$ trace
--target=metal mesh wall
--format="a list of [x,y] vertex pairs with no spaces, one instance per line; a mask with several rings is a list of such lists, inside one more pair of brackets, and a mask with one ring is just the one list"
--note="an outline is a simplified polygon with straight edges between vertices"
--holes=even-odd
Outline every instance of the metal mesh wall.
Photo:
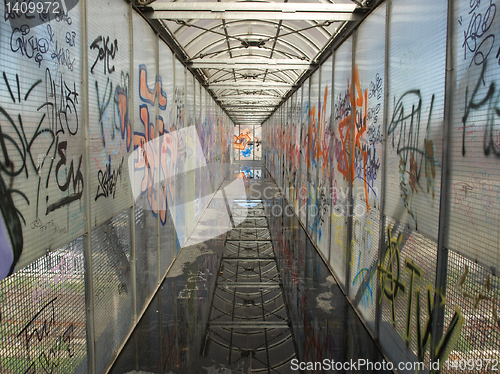
[[[350,300],[394,363],[425,363],[425,371],[437,372],[436,363],[439,359],[441,372],[492,372],[498,368],[500,319],[498,311],[500,295],[498,276],[498,227],[499,202],[497,85],[499,48],[497,35],[499,27],[496,3],[475,1],[419,2],[394,0],[380,5],[368,16],[354,33],[333,52],[333,91],[327,94],[332,103],[331,162],[328,166],[332,176],[330,231],[330,246],[324,249],[310,225],[315,223],[305,209],[299,209],[297,215],[320,252],[330,254],[330,266]],[[303,84],[301,148],[299,173],[301,181],[297,208],[308,208],[321,191],[320,186],[306,180],[308,156],[316,154],[311,149],[313,130],[304,119],[310,112],[317,94],[313,76]],[[281,176],[276,169],[273,143],[280,124],[280,108],[263,126],[265,136],[264,153],[270,157],[266,165],[277,182]],[[300,259],[308,250],[297,253],[281,241],[280,257]],[[320,99],[323,92],[323,70],[329,70],[328,61],[321,66]],[[401,373],[415,373],[414,365],[398,368]],[[351,341],[352,357],[358,356],[356,341]],[[287,164],[285,174],[294,172],[293,160]],[[281,108],[293,108],[293,95]],[[284,281],[293,284],[285,275]]]
[[309,104],[309,80],[306,80],[301,87],[302,93],[302,100],[300,124],[301,128],[301,146],[302,144],[300,155],[300,190],[299,194],[300,200],[300,218],[302,222],[306,223],[307,205],[307,196],[308,192],[307,187],[307,172],[308,168],[307,163],[308,146],[309,142],[308,126]]
[[2,353],[0,357],[0,372],[5,373],[47,372],[60,373],[88,373],[86,331],[83,239],[79,238],[69,244],[47,254],[4,280],[0,284],[0,349]]
[[318,212],[318,182],[317,178],[318,164],[318,157],[320,141],[318,130],[319,91],[320,87],[320,75],[321,71],[317,70],[310,78],[309,97],[310,106],[308,116],[308,151],[306,160],[307,168],[307,188],[308,192],[307,201],[307,231],[311,236],[316,237],[317,231],[317,226],[319,217]]
[[[75,7],[68,4],[67,13],[36,26],[27,18],[11,21],[2,1],[0,11],[4,16],[0,21],[0,138],[2,157],[0,171],[0,373],[71,373],[106,372],[166,270],[177,254],[178,244],[175,228],[179,225],[185,237],[190,231],[186,221],[192,221],[204,209],[213,193],[207,167],[201,180],[194,175],[199,171],[191,171],[177,188],[191,204],[174,222],[168,210],[166,190],[159,188],[161,175],[154,158],[160,156],[160,142],[147,144],[171,129],[167,121],[180,107],[178,126],[187,119],[193,122],[193,117],[184,115],[185,87],[184,65],[177,63],[177,84],[180,100],[175,100],[172,53],[158,38],[144,19],[135,13],[130,4],[121,0],[111,0],[105,3],[89,0]],[[216,104],[212,101],[210,126],[198,135],[207,152],[219,152],[213,159],[214,164],[227,163],[231,120],[216,127]],[[189,91],[188,104],[197,125],[202,113],[198,110],[204,90],[191,74],[188,79],[193,88]],[[221,181],[227,165],[211,165],[214,179]],[[199,204],[193,200],[197,191],[204,194]],[[144,160],[145,149],[150,153],[149,164]]]
[[[447,362],[443,366],[443,372],[448,373],[477,372],[482,373],[494,372],[498,366],[500,339],[500,320],[498,319],[500,285],[500,279],[488,269],[453,251],[449,251],[448,263],[447,288],[446,298],[445,321],[444,325],[447,332],[454,333],[455,344]],[[457,325],[452,323],[453,319],[457,317],[457,308],[460,314],[462,326],[461,332]]]
[[350,188],[350,177],[351,139],[351,120],[350,83],[352,79],[351,63],[352,59],[352,36],[335,52],[334,68],[333,97],[333,158],[332,173],[333,177],[332,198],[331,248],[330,264],[338,276],[341,284],[345,286],[346,280],[346,260],[350,245],[348,235],[348,225],[350,210],[349,202]]
[[[500,45],[498,38],[500,30],[498,3],[491,1],[480,2],[456,1],[453,16],[457,21],[450,37],[453,47],[453,57],[455,73],[452,90],[453,98],[452,123],[450,133],[450,228],[446,243],[450,248],[488,267],[492,266],[500,272],[499,230],[500,198],[500,176],[498,172],[498,162],[500,154],[499,129],[498,94],[498,80],[500,69],[498,62]],[[477,33],[473,30],[479,19],[481,31]]]
[[[353,222],[349,288],[349,296],[372,329],[375,327],[376,293],[378,285],[377,280],[378,245],[379,245],[382,168],[384,121],[385,37],[385,27],[386,7],[384,3],[372,13],[359,28],[356,35],[354,88],[350,91],[354,93],[356,120],[354,139]],[[377,34],[377,38],[372,37]]]
[[97,372],[104,372],[110,361],[117,353],[117,349],[124,340],[132,325],[133,313],[132,281],[131,272],[131,254],[130,217],[129,210],[124,211],[92,230],[92,269],[94,284],[93,288],[95,345],[96,349],[96,364]]
[[317,144],[316,149],[318,185],[316,219],[313,227],[319,248],[327,260],[329,257],[330,225],[331,205],[331,186],[332,176],[330,167],[331,163],[331,151],[332,131],[331,122],[332,104],[330,91],[332,90],[332,77],[333,61],[330,57],[321,67],[321,75],[317,113]]

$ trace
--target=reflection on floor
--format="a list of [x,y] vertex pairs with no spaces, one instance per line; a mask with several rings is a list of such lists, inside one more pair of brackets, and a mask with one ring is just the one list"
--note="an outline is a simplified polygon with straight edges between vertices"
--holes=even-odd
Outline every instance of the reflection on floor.
[[[336,284],[333,277],[294,216],[271,214],[284,211],[272,207],[288,205],[265,170],[259,163],[233,164],[230,174],[221,187],[226,201],[212,201],[211,209],[227,209],[232,230],[203,241],[183,249],[169,271],[160,289],[112,369],[111,374],[134,373],[294,373],[298,372],[365,373],[384,373],[376,370],[328,370],[334,361],[340,363],[363,359],[372,363],[382,361],[383,357]],[[238,197],[229,188],[234,180],[244,177],[245,190],[238,190]],[[202,216],[198,225],[203,225],[205,236],[209,226],[221,224],[216,218],[206,219]],[[307,362],[323,363],[322,367],[316,365],[316,370],[308,370]],[[215,217],[208,208],[206,216]]]
[[248,363],[253,372],[281,372],[295,355],[290,322],[285,305],[285,300],[271,240],[262,200],[237,200],[232,211],[233,215],[245,215],[246,219],[239,226],[228,233],[221,266],[216,284],[203,352],[205,357],[226,357],[225,364],[229,365],[236,364],[244,358],[248,358]]

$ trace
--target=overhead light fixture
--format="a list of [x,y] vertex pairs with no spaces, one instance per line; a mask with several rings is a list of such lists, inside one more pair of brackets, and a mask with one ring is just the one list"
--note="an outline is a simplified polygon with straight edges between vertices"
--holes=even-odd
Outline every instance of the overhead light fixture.
[[242,40],[241,43],[243,47],[247,48],[251,47],[255,47],[262,48],[264,45],[265,47],[265,41],[261,39],[257,40]]

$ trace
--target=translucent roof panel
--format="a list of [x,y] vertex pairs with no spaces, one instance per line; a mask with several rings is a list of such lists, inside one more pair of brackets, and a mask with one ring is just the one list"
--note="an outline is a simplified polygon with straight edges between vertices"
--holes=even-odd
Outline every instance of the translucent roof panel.
[[216,1],[190,0],[181,2],[160,0],[155,1],[145,0],[136,0],[142,13],[159,27],[164,28],[186,57],[184,63],[195,71],[202,82],[213,94],[217,101],[236,124],[246,124],[234,119],[244,119],[245,103],[262,106],[268,113],[264,119],[270,115],[291,90],[295,89],[302,77],[315,67],[326,51],[326,47],[331,44],[346,25],[359,22],[368,9],[364,4],[367,0],[301,0],[279,1]]

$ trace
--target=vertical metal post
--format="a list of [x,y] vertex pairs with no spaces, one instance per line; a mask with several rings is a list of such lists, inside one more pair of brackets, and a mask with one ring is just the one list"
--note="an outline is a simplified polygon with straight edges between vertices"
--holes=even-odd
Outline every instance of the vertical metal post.
[[164,352],[166,352],[166,350],[164,350],[163,343],[163,334],[162,301],[162,286],[157,292],[157,304],[158,312],[157,310],[158,324],[158,329],[159,331],[158,336],[159,358],[159,363],[158,367],[159,367],[161,371],[163,369],[163,365],[165,361]]
[[[319,216],[318,202],[319,192],[319,165],[318,154],[313,155],[316,159],[316,173],[315,178],[316,196],[315,200],[316,204],[316,212]],[[318,105],[317,110],[317,113],[315,112],[316,117],[314,122],[316,127],[315,131],[316,137],[316,141],[318,144],[318,149],[321,147],[319,129],[320,106]],[[319,79],[317,90],[318,88],[318,104],[321,100],[321,93],[322,65],[317,71],[319,75]],[[314,229],[314,224],[311,232],[311,236],[319,247],[317,231]],[[318,217],[315,217],[313,223],[314,221],[318,226],[319,224],[317,221]]]
[[298,93],[296,96],[296,102],[297,122],[297,126],[299,126],[298,132],[299,132],[298,156],[299,160],[298,159],[297,175],[296,179],[297,183],[296,189],[297,188],[296,194],[297,204],[297,209],[296,213],[299,220],[300,220],[301,200],[301,185],[302,181],[301,170],[301,166],[302,142],[301,144],[302,138],[302,88],[300,91],[300,100]]
[[443,147],[441,179],[438,236],[436,273],[435,288],[436,286],[433,316],[432,321],[431,360],[436,361],[436,350],[443,334],[445,303],[441,304],[439,297],[446,294],[446,286],[448,255],[448,249],[445,247],[448,227],[446,218],[449,217],[450,202],[448,197],[448,193],[450,189],[449,180],[449,172],[448,168],[449,162],[449,143],[451,127],[451,121],[453,110],[453,90],[456,79],[455,61],[453,54],[454,20],[454,1],[448,1],[447,18],[446,68],[445,83],[445,96],[443,130]]
[[[382,264],[384,254],[386,245],[385,236],[385,199],[386,189],[387,141],[388,108],[389,102],[389,88],[388,84],[389,80],[389,51],[390,20],[390,13],[392,0],[386,0],[385,43],[385,58],[384,81],[383,133],[382,148],[381,177],[379,228],[378,264],[378,266]],[[383,285],[379,284],[376,289],[375,302],[375,316],[374,337],[379,340],[380,334],[381,310],[381,303],[379,302],[382,292]]]
[[[157,247],[157,286],[161,283],[162,279],[161,268],[161,244],[160,235],[161,231],[160,218],[160,214],[157,214],[157,223],[156,227]],[[159,62],[159,35],[155,33],[155,52],[156,75],[156,79],[159,79],[160,75]],[[160,133],[160,128],[156,128],[156,136],[158,140],[157,151],[161,158],[161,144],[160,137],[163,130]],[[157,127],[159,122],[157,120],[159,117],[159,99],[155,101],[155,127]],[[162,184],[162,181],[160,181],[160,168],[157,168],[156,173],[156,177],[159,184],[158,188],[156,192],[158,195],[160,194],[159,189]],[[157,196],[158,202],[160,197],[161,196]]]
[[[135,198],[133,198],[132,206],[130,209],[130,215],[129,219],[130,223],[131,241],[131,273],[133,313],[132,312],[134,326],[137,322],[138,317],[137,308],[137,281],[136,283],[137,275],[136,266],[137,262],[136,253],[135,210],[136,209]],[[132,3],[130,3],[128,11],[129,27],[130,67],[129,92],[133,92],[134,83],[134,53],[133,30],[133,12]],[[134,95],[130,94],[128,99],[131,114],[133,119],[131,122],[131,127],[132,135],[134,132],[134,124],[135,120]],[[129,170],[129,173],[133,173],[133,182],[135,179],[135,170]]]
[[[351,159],[347,161],[348,168],[349,182],[348,207],[347,228],[347,247],[345,273],[345,291],[348,298],[349,296],[352,254],[353,222],[354,201],[353,192],[354,180],[353,171],[353,165],[355,154],[355,140],[354,140],[356,121],[355,123],[356,114],[355,110],[351,110],[350,137],[351,137],[350,148],[350,153]],[[350,98],[351,102],[354,102],[353,97],[355,91],[354,84],[355,60],[355,55],[357,35],[357,29],[352,33],[351,77]]]
[[[87,344],[88,372],[91,374],[96,374],[95,330],[94,319],[94,303],[93,298],[94,290],[92,258],[92,237],[91,192],[88,186],[84,191],[84,203],[85,231],[84,240],[85,298],[86,328]],[[82,22],[82,93],[81,97],[82,99],[84,139],[85,143],[84,168],[85,181],[90,182],[90,137],[89,120],[88,60],[87,42],[88,38],[87,31],[87,0],[81,0]]]
[[[308,91],[307,96],[308,94],[308,103],[307,124],[307,128],[308,144],[306,152],[306,156],[305,160],[307,164],[307,157],[310,157],[310,153],[311,141],[310,137],[311,133],[310,128],[310,114],[309,116],[311,105],[311,99],[310,101],[311,95],[310,96],[312,81],[311,77],[309,77]],[[309,166],[310,165],[306,165],[306,192],[307,190],[305,202],[306,220],[305,224],[306,234],[308,229],[309,219],[309,214],[310,206],[308,205],[309,185],[308,181],[309,179]]]
[[[334,97],[335,67],[335,50],[332,53],[332,65],[331,88],[330,92],[331,98],[331,117],[330,121],[331,133],[330,148],[330,152],[328,160],[333,160],[334,130]],[[329,225],[329,233],[328,256],[328,265],[330,266],[331,262],[332,242],[332,224],[333,204],[333,200],[331,199],[334,186],[333,185],[333,179],[331,175],[329,183],[330,183],[329,200],[330,198],[330,210],[328,219]],[[332,166],[328,165],[330,169],[332,176],[333,174],[333,161]]]
[[256,161],[255,160],[255,153],[256,149],[255,138],[255,125],[253,125],[253,140],[254,144],[253,147],[252,160]]

